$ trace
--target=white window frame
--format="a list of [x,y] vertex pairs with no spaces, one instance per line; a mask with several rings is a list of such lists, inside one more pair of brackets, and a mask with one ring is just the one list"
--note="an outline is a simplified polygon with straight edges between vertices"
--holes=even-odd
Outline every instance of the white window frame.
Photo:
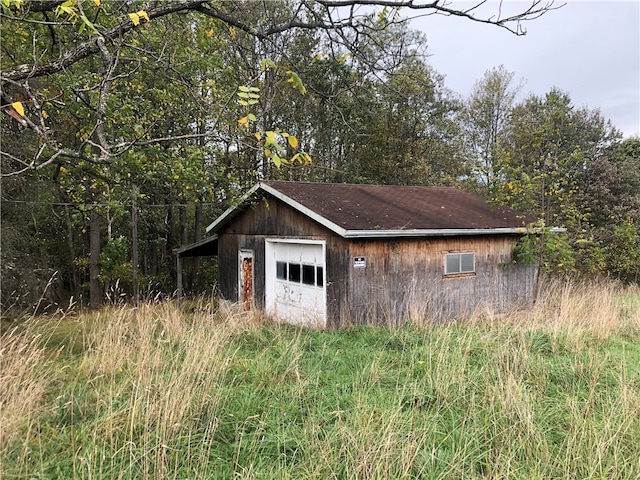
[[[444,276],[460,275],[471,274],[475,274],[476,270],[475,252],[457,252],[453,253],[446,253],[444,257]],[[472,270],[462,270],[462,256],[472,255],[473,261],[473,265]],[[455,257],[457,257],[458,270],[454,271],[448,271],[449,260]]]

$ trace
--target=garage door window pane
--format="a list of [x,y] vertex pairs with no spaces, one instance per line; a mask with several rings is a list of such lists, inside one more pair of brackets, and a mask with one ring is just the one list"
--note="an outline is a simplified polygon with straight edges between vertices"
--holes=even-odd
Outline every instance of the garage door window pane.
[[276,264],[277,275],[277,279],[286,280],[287,278],[287,263],[278,261]]
[[288,267],[289,267],[289,281],[291,282],[300,283],[301,277],[301,266],[300,264],[296,264],[290,263]]
[[306,285],[311,285],[311,286],[315,285],[315,269],[313,265],[303,265],[302,268],[302,283]]
[[323,268],[324,267],[318,266],[316,268],[316,276],[317,280],[316,284],[318,287],[322,287],[324,285]]

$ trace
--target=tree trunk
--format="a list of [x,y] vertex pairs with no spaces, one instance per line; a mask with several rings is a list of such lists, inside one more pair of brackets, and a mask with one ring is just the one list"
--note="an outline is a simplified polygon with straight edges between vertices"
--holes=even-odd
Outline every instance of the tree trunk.
[[[165,231],[165,250],[167,256],[172,256],[172,250],[178,246],[175,245],[174,234],[174,214],[172,205],[170,203],[166,203]],[[175,279],[177,274],[176,269],[176,263],[172,261],[168,262],[171,278]]]
[[90,290],[89,309],[97,309],[102,303],[102,294],[99,275],[100,275],[100,255],[101,251],[100,242],[100,233],[101,225],[100,216],[98,212],[94,210],[91,214],[90,225],[90,263],[89,267],[90,285]]
[[132,188],[132,266],[133,300],[133,305],[137,308],[139,300],[139,291],[138,250],[138,236],[137,205],[137,199],[138,191],[135,185]]
[[179,207],[180,217],[181,239],[181,246],[185,246],[189,244],[188,226],[187,217],[187,206],[182,203]]
[[67,230],[67,244],[71,261],[71,285],[74,297],[77,299],[80,295],[80,281],[78,271],[75,264],[76,256],[76,252],[74,243],[73,226],[72,224],[69,206],[65,204],[65,219]]

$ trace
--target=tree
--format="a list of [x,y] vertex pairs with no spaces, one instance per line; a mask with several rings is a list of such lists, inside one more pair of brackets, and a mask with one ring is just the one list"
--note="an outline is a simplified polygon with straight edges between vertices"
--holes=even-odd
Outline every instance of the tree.
[[640,138],[630,138],[611,146],[603,154],[589,163],[583,173],[581,180],[579,197],[582,208],[589,213],[589,222],[598,229],[615,224],[620,224],[630,219],[634,221],[640,220],[640,198],[638,194],[640,190]]
[[[142,42],[135,37],[120,49],[120,63],[156,48],[162,52],[153,62],[136,61],[133,69],[129,63],[112,83],[107,103],[110,113],[104,125],[105,131],[115,138],[135,136],[139,144],[117,156],[117,161],[104,162],[81,158],[72,165],[60,158],[35,173],[49,176],[55,196],[51,201],[79,207],[66,216],[69,232],[85,229],[91,233],[91,256],[75,244],[87,240],[78,235],[69,235],[70,264],[78,267],[71,273],[91,278],[92,306],[99,303],[112,275],[107,270],[100,249],[123,235],[130,236],[129,216],[133,183],[138,181],[144,189],[140,198],[143,210],[140,220],[148,226],[140,232],[151,241],[143,242],[142,258],[149,272],[170,291],[170,284],[158,272],[171,272],[173,264],[171,250],[179,246],[180,235],[173,234],[179,218],[183,231],[187,231],[187,215],[167,213],[165,222],[157,207],[170,201],[169,210],[179,203],[181,213],[195,204],[195,218],[203,218],[201,206],[216,182],[210,182],[213,169],[205,169],[205,161],[219,146],[203,141],[204,135],[193,136],[203,124],[212,125],[223,116],[218,113],[236,92],[223,77],[230,74],[215,61],[217,52],[227,49],[222,40],[206,34],[213,27],[205,17],[197,27],[181,16],[170,23],[160,19]],[[48,77],[48,81],[56,82],[48,90],[59,92],[56,102],[65,103],[65,108],[56,109],[56,103],[47,106],[48,124],[59,142],[71,149],[78,149],[93,130],[93,106],[98,100],[100,79],[92,65],[80,75]],[[38,144],[36,139],[30,143],[15,142],[14,154],[31,148],[35,155]],[[60,276],[77,298],[84,283]],[[203,227],[201,221],[192,237],[187,235],[185,242],[196,240]],[[17,160],[2,161],[6,173]],[[151,137],[168,140],[146,143]],[[26,129],[17,134],[29,134],[34,131]],[[4,177],[5,183],[18,177]],[[63,93],[66,86],[70,92],[68,96]]]
[[574,107],[568,94],[557,89],[553,89],[543,97],[532,95],[516,106],[513,110],[498,161],[498,173],[502,180],[494,189],[494,199],[511,205],[542,220],[548,226],[561,225],[577,229],[584,216],[576,207],[581,176],[588,165],[603,154],[605,150],[620,138],[620,133],[595,110]]
[[465,135],[474,159],[473,176],[480,186],[481,193],[488,197],[501,179],[496,175],[498,149],[505,135],[505,130],[508,126],[509,118],[522,84],[513,85],[514,73],[501,66],[485,72],[483,78],[476,82],[466,103],[462,119]]
[[[312,59],[307,53],[312,39],[301,38],[298,46],[294,41],[288,56],[292,66],[305,80],[307,94],[290,99],[281,94],[274,98],[277,105],[277,122],[296,134],[314,160],[310,164],[271,173],[281,178],[305,180],[344,181],[359,183],[430,184],[453,184],[466,175],[460,132],[457,121],[460,104],[444,86],[443,78],[426,63],[426,41],[423,35],[407,29],[405,25],[391,25],[380,35],[372,35],[359,42],[359,50],[366,53],[362,59],[328,44],[317,44]],[[373,15],[371,22],[375,23],[380,20]]]
[[640,191],[640,138],[629,138],[607,149],[603,155],[595,159],[584,170],[579,189],[578,200],[580,210],[586,213],[587,220],[583,225],[585,239],[579,245],[584,251],[584,269],[595,273],[608,272],[621,280],[638,282],[640,278]]
[[[499,202],[509,203],[519,209],[536,217],[547,227],[558,226],[567,228],[566,242],[572,249],[560,248],[564,260],[556,262],[554,269],[565,273],[577,271],[590,274],[599,274],[607,269],[607,253],[591,222],[594,213],[588,205],[584,192],[592,189],[594,196],[606,197],[599,181],[592,177],[592,173],[597,170],[603,171],[603,160],[610,151],[615,150],[621,134],[595,110],[574,107],[568,94],[552,88],[544,97],[531,96],[513,108],[504,141],[499,149],[499,155],[497,164],[501,182],[496,183],[493,190],[493,198]],[[574,256],[569,262],[567,252]]]
[[460,105],[444,87],[442,77],[417,57],[412,56],[396,69],[389,73],[385,81],[380,83],[374,91],[377,105],[366,132],[366,142],[353,142],[350,155],[356,163],[352,166],[358,169],[358,175],[368,183],[453,185],[468,174],[464,158],[457,119]]

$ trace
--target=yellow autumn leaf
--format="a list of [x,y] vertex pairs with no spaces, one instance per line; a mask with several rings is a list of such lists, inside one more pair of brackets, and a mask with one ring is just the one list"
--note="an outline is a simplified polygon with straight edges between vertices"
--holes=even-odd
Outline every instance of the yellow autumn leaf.
[[260,132],[256,132],[254,135],[258,141],[260,141],[262,137],[262,136]]
[[94,4],[99,7],[101,2],[100,0],[93,0]]
[[248,120],[248,117],[246,116],[238,120],[238,123],[239,125],[243,125],[247,124]]
[[288,142],[291,147],[295,149],[298,147],[298,141],[296,137],[291,135],[287,137]]
[[271,131],[267,131],[266,134],[267,139],[265,143],[266,146],[268,146],[274,143],[275,139],[275,132]]
[[16,111],[20,116],[24,116],[24,108],[22,102],[13,102],[11,105]]
[[138,14],[136,13],[129,13],[128,15],[134,25],[137,26],[140,24],[140,18]]
[[210,38],[212,38],[214,34],[214,29],[212,28],[210,29],[205,32],[207,37]]
[[148,15],[146,11],[142,10],[141,10],[137,12],[137,15],[140,17],[145,18],[145,19],[148,23],[150,20]]
[[41,114],[44,119],[50,118],[49,117],[48,113],[44,110],[43,109]]

